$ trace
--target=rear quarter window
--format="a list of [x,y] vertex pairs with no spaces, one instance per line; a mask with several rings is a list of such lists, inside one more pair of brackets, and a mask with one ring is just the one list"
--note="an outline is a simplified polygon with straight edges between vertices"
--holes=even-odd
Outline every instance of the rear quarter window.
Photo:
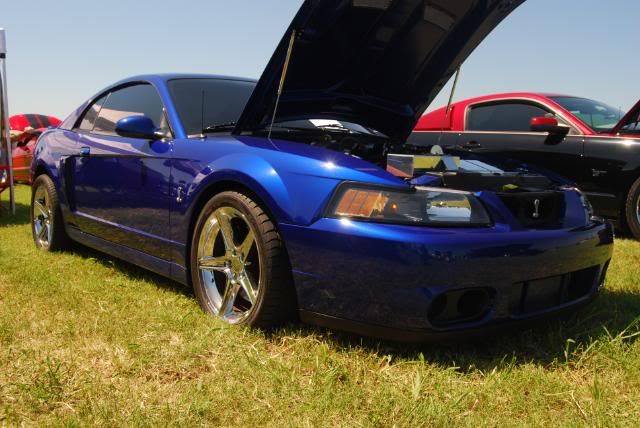
[[106,99],[108,95],[104,95],[96,101],[86,110],[78,128],[78,129],[89,132],[93,130],[95,122]]

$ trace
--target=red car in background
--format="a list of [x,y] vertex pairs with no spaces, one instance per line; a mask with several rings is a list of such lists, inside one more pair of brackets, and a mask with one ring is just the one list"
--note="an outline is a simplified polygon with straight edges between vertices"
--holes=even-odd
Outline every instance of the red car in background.
[[[60,126],[61,120],[55,117],[38,114],[23,114],[11,116],[9,119],[11,134],[11,139],[13,148],[12,155],[14,182],[26,184],[31,184],[30,171],[31,161],[36,142],[39,136],[43,131],[52,127]],[[6,179],[4,184],[0,183],[0,191],[9,186]],[[0,165],[0,169],[6,169],[7,165]]]
[[423,115],[416,127],[409,142],[419,146],[436,145],[449,152],[476,153],[483,156],[500,156],[558,173],[577,184],[589,197],[597,215],[615,220],[629,229],[636,238],[640,240],[640,102],[626,115],[621,110],[590,99],[565,95],[522,92],[490,95],[461,101]]

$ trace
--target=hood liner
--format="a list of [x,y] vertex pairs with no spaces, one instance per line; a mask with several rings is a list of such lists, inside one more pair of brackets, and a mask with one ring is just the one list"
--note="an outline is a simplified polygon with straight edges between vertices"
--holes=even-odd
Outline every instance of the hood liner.
[[622,128],[630,122],[632,118],[637,117],[640,110],[640,100],[635,106],[630,109],[616,125],[611,132],[613,134],[622,134],[623,132]]
[[398,141],[404,142],[422,114],[456,70],[489,33],[524,0],[306,0],[282,39],[266,68],[233,133],[252,132],[270,124],[291,35],[295,31],[297,35],[275,121],[307,118],[334,119],[349,121],[375,129]]

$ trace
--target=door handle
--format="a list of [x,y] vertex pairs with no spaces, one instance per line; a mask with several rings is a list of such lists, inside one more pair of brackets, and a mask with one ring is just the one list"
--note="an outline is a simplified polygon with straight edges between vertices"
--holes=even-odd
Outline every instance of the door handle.
[[80,154],[82,157],[86,157],[89,156],[91,152],[90,147],[86,146],[83,146],[80,150]]

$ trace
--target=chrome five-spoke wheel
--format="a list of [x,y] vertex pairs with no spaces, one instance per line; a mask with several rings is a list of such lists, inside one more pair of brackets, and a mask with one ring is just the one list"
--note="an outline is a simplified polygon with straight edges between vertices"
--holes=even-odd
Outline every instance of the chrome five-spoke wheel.
[[275,224],[261,206],[248,196],[235,190],[215,194],[200,211],[192,236],[190,258],[190,271],[195,294],[202,308],[230,324],[269,329],[295,319],[298,311],[291,270],[284,244]]
[[256,244],[256,235],[245,215],[235,208],[231,207],[220,207],[210,214],[200,234],[197,263],[201,281],[210,304],[212,312],[232,324],[236,324],[247,318],[256,304],[260,291],[260,258]]

